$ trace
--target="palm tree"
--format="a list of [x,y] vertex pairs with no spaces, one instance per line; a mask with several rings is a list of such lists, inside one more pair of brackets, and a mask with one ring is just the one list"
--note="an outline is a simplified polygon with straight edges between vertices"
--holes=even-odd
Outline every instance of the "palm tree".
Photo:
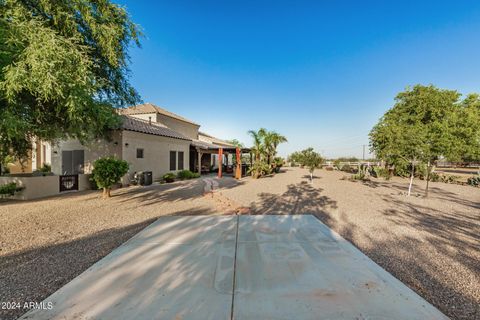
[[251,149],[251,150],[255,156],[255,161],[260,161],[261,159],[261,154],[262,154],[264,150],[263,143],[263,132],[259,131],[250,130],[249,129],[248,134],[252,136],[253,140],[253,145]]
[[274,131],[273,131],[271,132],[270,133],[270,139],[272,143],[273,147],[273,156],[275,156],[277,152],[277,148],[279,144],[283,143],[288,142],[287,138],[284,136]]
[[272,161],[277,152],[276,150],[279,144],[288,141],[285,137],[273,131],[269,131],[265,128],[261,128],[257,131],[249,130],[248,133],[253,139],[253,146],[251,149],[255,156],[255,160],[258,164],[258,170],[255,170],[255,174],[259,174],[260,172],[271,171],[271,169],[275,167],[275,164],[272,165]]

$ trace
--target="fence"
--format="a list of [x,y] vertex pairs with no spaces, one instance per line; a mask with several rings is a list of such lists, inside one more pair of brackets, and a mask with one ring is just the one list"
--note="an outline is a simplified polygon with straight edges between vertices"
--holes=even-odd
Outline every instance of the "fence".
[[72,176],[60,176],[52,175],[48,176],[24,177],[18,176],[12,177],[8,176],[4,177],[0,177],[0,185],[15,182],[19,186],[23,187],[23,190],[15,194],[13,199],[22,200],[28,200],[41,198],[60,194],[66,191],[81,191],[91,189],[91,184],[89,180],[90,176],[89,174],[79,174],[72,178]]

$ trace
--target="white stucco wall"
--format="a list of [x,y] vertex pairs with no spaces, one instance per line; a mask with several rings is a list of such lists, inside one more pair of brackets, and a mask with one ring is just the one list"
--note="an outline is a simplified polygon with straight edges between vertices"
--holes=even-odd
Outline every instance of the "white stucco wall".
[[[159,136],[145,134],[129,131],[123,131],[122,143],[123,147],[122,154],[122,159],[126,160],[130,166],[129,175],[130,179],[136,171],[152,171],[154,180],[159,178],[167,172],[171,172],[170,167],[170,151],[184,151],[184,169],[189,169],[189,151],[190,141],[182,140]],[[136,156],[138,147],[144,150],[144,158],[139,160]],[[123,184],[127,182],[124,177]]]

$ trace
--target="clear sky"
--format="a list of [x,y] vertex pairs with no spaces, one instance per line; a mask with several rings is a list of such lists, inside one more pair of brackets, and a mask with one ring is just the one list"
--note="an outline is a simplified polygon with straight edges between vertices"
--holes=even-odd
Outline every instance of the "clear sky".
[[161,106],[201,124],[201,130],[224,139],[236,138],[249,145],[247,130],[263,127],[284,134],[290,142],[279,147],[280,155],[311,146],[326,156],[335,157],[345,155],[362,156],[362,144],[368,144],[368,133],[379,118],[393,103],[395,95],[409,85],[419,84],[433,84],[442,88],[456,89],[462,93],[480,92],[480,1],[355,1],[146,1],[122,0],[117,2],[126,6],[133,20],[143,28],[145,34],[142,49],[132,49],[131,80],[145,101]]

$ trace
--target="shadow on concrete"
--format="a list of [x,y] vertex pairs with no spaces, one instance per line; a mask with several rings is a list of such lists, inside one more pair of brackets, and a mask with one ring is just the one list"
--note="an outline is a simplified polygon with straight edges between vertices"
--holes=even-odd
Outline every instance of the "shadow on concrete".
[[[153,218],[134,224],[119,228],[114,228],[95,233],[86,237],[46,246],[38,247],[29,250],[0,257],[0,301],[4,301],[27,302],[40,302],[94,264],[157,219]],[[5,320],[16,319],[28,310],[0,310],[0,319]],[[200,215],[211,214],[206,209],[179,211],[175,215]]]

